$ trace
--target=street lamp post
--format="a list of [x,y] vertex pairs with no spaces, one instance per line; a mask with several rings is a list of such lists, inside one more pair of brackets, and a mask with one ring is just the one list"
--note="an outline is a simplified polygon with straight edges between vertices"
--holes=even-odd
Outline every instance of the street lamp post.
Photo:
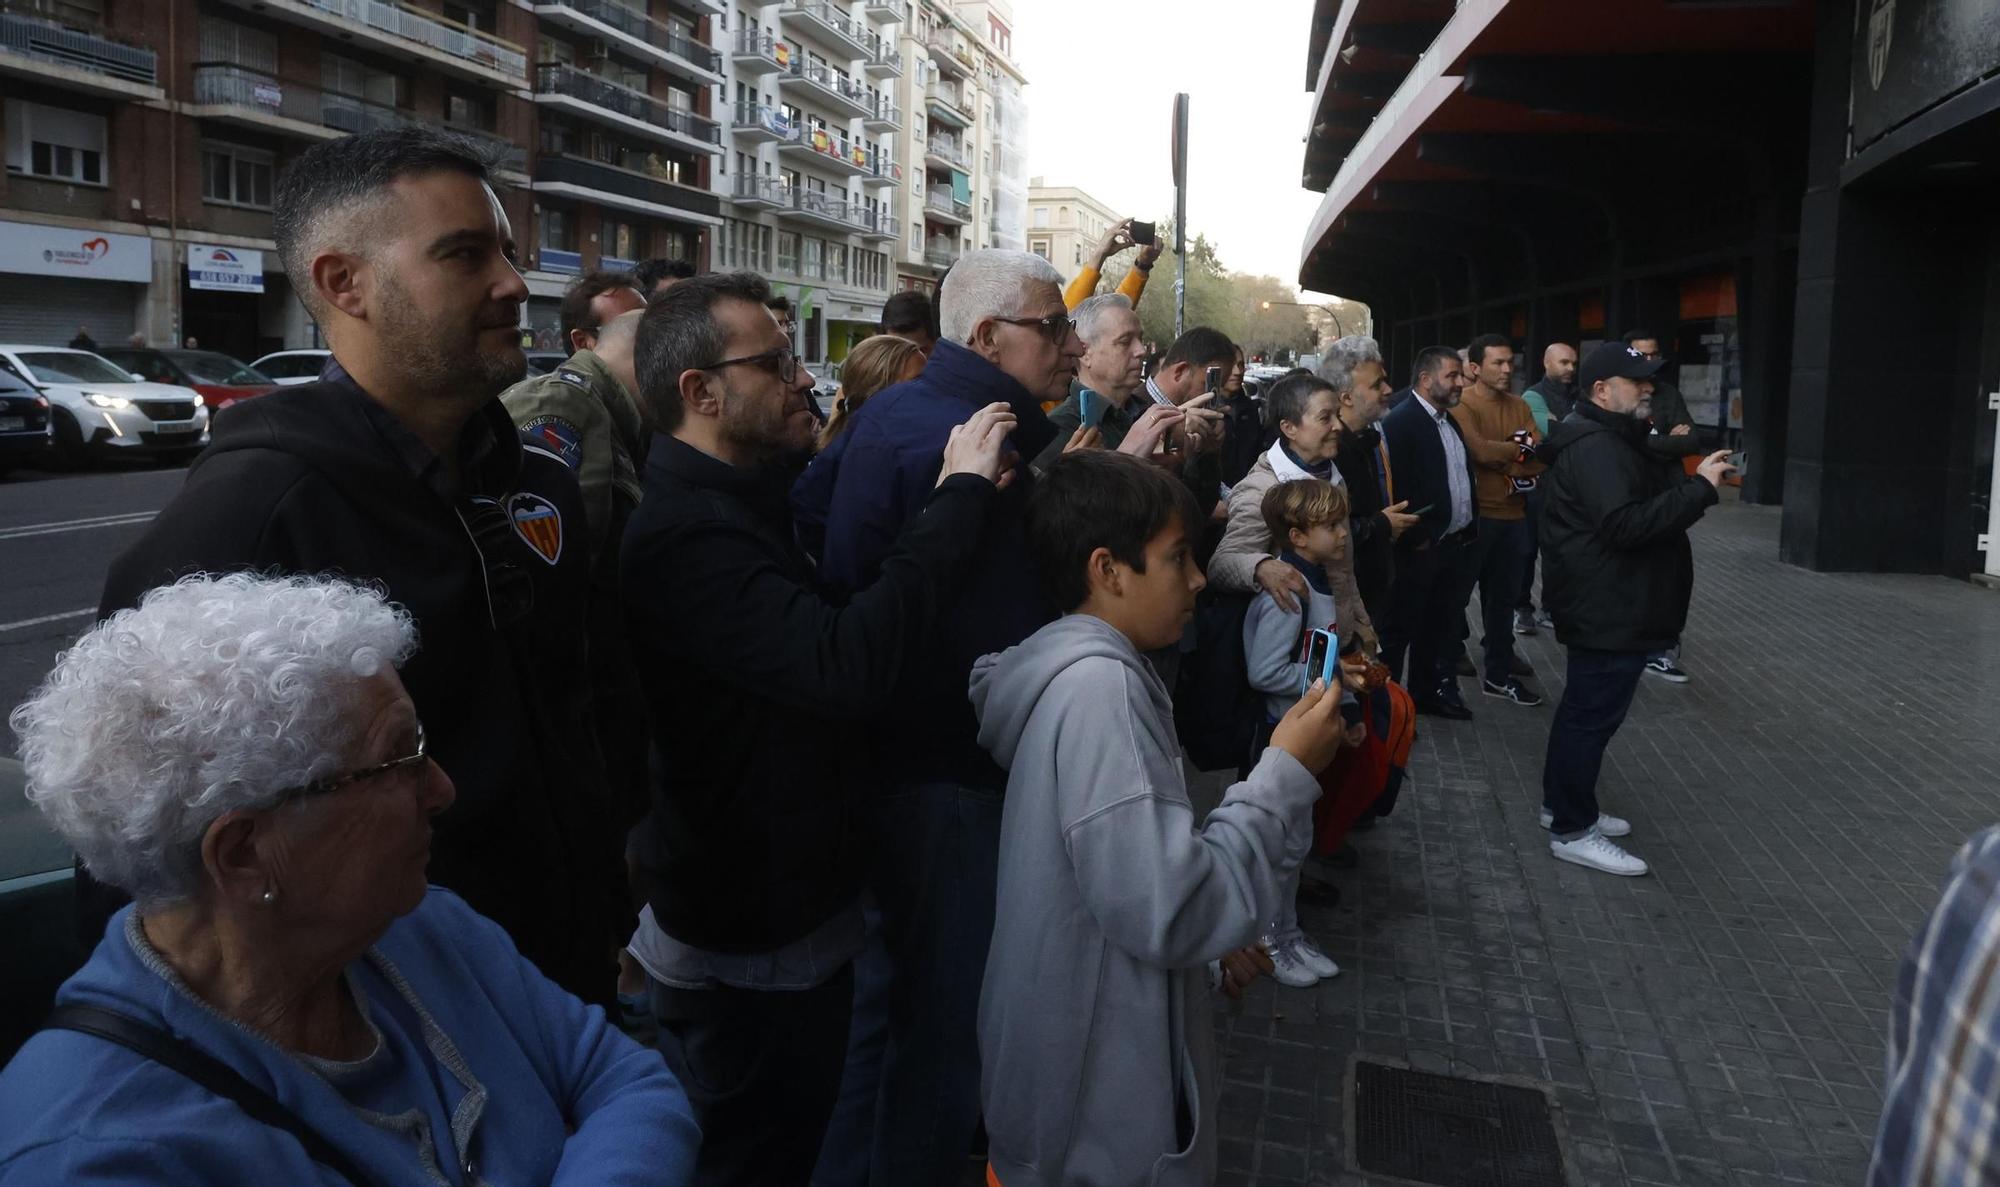
[[1328,313],[1333,320],[1337,329],[1342,337],[1347,336],[1344,327],[1334,306],[1320,303],[1305,303],[1293,301],[1281,301],[1263,300],[1261,304],[1262,308],[1267,311],[1275,305],[1282,305],[1306,308],[1318,308]]

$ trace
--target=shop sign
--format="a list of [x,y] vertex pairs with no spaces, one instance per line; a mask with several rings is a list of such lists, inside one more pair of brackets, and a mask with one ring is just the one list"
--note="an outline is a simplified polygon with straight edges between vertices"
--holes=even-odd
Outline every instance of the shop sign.
[[190,244],[187,249],[188,286],[194,290],[258,293],[265,292],[262,250],[203,244]]
[[147,237],[73,228],[13,222],[0,222],[0,272],[143,283],[152,278],[151,245]]
[[2000,5],[1990,0],[1858,0],[1853,28],[1849,103],[1854,153],[1860,152],[1886,133],[1982,81],[2000,58]]

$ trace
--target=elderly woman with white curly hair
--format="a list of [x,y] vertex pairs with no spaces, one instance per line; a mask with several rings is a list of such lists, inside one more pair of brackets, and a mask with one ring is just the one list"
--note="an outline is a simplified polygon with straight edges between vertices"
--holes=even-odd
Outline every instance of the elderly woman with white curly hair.
[[464,1185],[685,1183],[699,1137],[684,1095],[658,1055],[637,1045],[521,957],[504,931],[425,879],[432,818],[453,801],[453,784],[426,756],[423,729],[395,670],[417,646],[411,618],[372,589],[335,580],[242,575],[186,578],[100,624],[63,655],[33,697],[12,715],[32,801],[100,879],[132,894],[85,967],[59,990],[56,1012],[0,1075],[0,1184],[113,1183]]

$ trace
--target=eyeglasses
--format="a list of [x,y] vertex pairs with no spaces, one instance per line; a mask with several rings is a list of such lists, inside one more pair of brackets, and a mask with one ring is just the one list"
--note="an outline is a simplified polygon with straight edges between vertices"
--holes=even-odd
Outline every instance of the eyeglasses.
[[782,383],[790,384],[796,381],[799,359],[790,348],[778,348],[757,354],[729,359],[693,369],[703,371],[712,371],[736,365],[753,365],[775,372]]
[[992,320],[1014,325],[1039,327],[1052,342],[1058,345],[1062,344],[1070,333],[1075,330],[1076,322],[1066,313],[1058,313],[1039,318],[996,317]]
[[422,764],[428,758],[424,728],[420,721],[416,726],[416,740],[414,753],[382,763],[335,776],[328,777],[282,791],[278,796],[283,800],[309,797],[329,793],[360,781]]

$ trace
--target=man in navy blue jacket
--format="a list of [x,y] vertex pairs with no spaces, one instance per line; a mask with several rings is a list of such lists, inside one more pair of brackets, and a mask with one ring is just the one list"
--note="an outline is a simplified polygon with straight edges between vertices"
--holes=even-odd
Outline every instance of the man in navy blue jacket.
[[[993,914],[1004,774],[979,745],[968,690],[973,661],[1018,643],[1055,616],[1025,549],[1025,508],[1034,481],[1022,466],[989,518],[983,546],[944,617],[931,655],[909,665],[876,741],[884,769],[876,885],[890,965],[888,1029],[870,1158],[874,1184],[934,1185],[959,1178],[978,1117],[977,1005]],[[1065,398],[1084,350],[1063,300],[1060,274],[1045,260],[1025,252],[983,249],[961,257],[940,294],[941,335],[921,375],[872,397],[857,416],[838,457],[822,459],[818,479],[795,488],[798,519],[825,525],[819,576],[838,591],[867,589],[908,519],[923,507],[936,483],[942,446],[953,429],[989,403],[1005,403],[1018,419],[1011,446],[1020,458],[1036,458],[1056,434],[1040,405]]]

